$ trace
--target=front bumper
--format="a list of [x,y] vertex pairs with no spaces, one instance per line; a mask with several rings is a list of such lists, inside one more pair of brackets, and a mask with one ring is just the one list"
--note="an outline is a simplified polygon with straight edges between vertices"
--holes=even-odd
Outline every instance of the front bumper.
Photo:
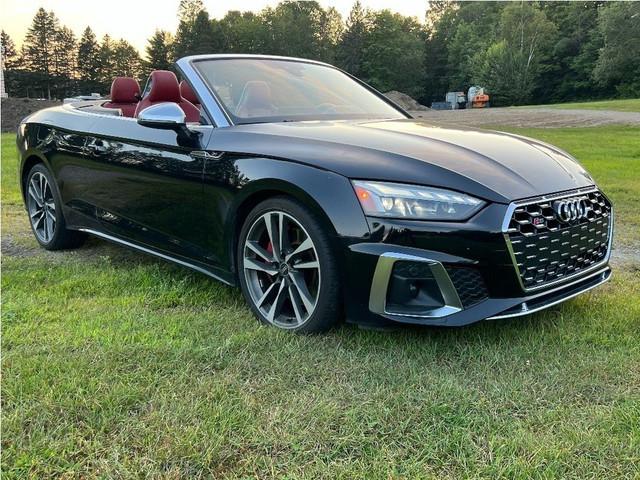
[[[372,326],[384,326],[397,323],[450,326],[460,326],[486,319],[498,319],[524,315],[547,308],[585,292],[609,280],[612,274],[608,264],[613,233],[613,210],[609,212],[607,242],[599,251],[607,252],[582,270],[572,270],[571,274],[562,272],[551,281],[537,285],[533,289],[523,284],[522,269],[514,255],[505,221],[514,211],[513,205],[492,204],[468,222],[458,224],[417,222],[368,218],[372,234],[366,241],[350,243],[347,247],[346,307],[348,321]],[[551,274],[558,275],[558,265],[566,265],[557,253],[558,259],[551,257]],[[582,243],[592,240],[583,238],[578,245],[566,248],[583,249]],[[566,228],[584,232],[584,224]],[[535,242],[537,237],[527,237],[527,243]],[[548,248],[544,242],[543,251]]]

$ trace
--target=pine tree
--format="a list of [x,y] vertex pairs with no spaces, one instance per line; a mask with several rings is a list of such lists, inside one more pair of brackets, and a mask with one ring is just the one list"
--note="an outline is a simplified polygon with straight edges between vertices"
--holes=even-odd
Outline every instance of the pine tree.
[[114,66],[113,78],[121,76],[126,77],[132,77],[138,79],[142,76],[142,60],[137,50],[133,46],[123,39],[118,40],[120,41],[115,42],[113,50]]
[[98,57],[99,59],[99,71],[98,79],[103,90],[108,90],[112,82],[116,75],[115,54],[115,47],[114,43],[109,35],[105,34],[99,47]]
[[344,29],[343,19],[340,13],[334,7],[330,7],[326,10],[321,12],[319,16],[319,29],[317,33],[317,39],[320,49],[319,59],[325,62],[333,63],[334,61],[337,46]]
[[153,36],[148,40],[148,44],[145,50],[146,52],[146,60],[143,64],[146,71],[148,73],[154,70],[170,70],[173,68],[171,58],[172,37],[169,32],[162,30],[156,30]]
[[43,7],[37,11],[25,37],[22,48],[22,61],[25,68],[30,72],[33,82],[37,88],[41,89],[43,95],[51,100],[51,81],[54,65],[54,53],[55,39],[59,28],[58,21],[53,12],[46,12]]
[[194,54],[213,53],[213,48],[215,32],[211,21],[207,12],[203,10],[198,13],[194,22],[191,32],[191,37],[190,42],[191,48],[188,54],[192,55]]
[[364,10],[360,1],[356,1],[351,10],[346,22],[346,28],[337,46],[336,57],[336,62],[338,66],[357,77],[362,76],[362,65],[364,58],[364,53],[366,39],[371,22],[370,13]]
[[199,13],[205,10],[202,0],[180,0],[178,11],[178,18],[181,22],[184,21],[188,23],[194,23]]
[[179,25],[172,47],[173,58],[176,60],[185,56],[191,55],[217,53],[224,51],[225,47],[226,41],[220,22],[210,20],[207,10],[201,10],[197,14],[193,23],[183,19]]
[[18,56],[15,44],[8,34],[2,29],[0,36],[0,42],[2,49],[2,60],[3,68],[7,70],[12,70],[18,67]]
[[78,69],[78,74],[81,84],[81,89],[86,92],[94,92],[100,90],[100,48],[95,35],[91,28],[87,27],[84,31],[78,45],[77,63]]
[[54,68],[52,73],[56,84],[55,93],[58,98],[62,98],[71,94],[73,90],[74,81],[77,76],[77,67],[76,63],[77,55],[77,42],[74,34],[68,27],[64,26],[56,32],[54,40],[53,52]]
[[0,36],[0,46],[2,58],[2,65],[3,85],[6,94],[11,93],[11,96],[20,95],[23,84],[20,80],[22,74],[19,70],[19,59],[14,42],[6,32],[3,29]]

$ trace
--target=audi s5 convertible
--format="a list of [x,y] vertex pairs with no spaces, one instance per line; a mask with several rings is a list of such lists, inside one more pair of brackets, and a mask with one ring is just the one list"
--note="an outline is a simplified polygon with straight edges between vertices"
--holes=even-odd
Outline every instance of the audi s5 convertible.
[[577,160],[555,147],[523,136],[455,127],[445,128],[418,121],[368,85],[330,65],[304,59],[241,55],[208,55],[183,58],[175,65],[182,82],[170,71],[153,71],[143,90],[133,78],[116,78],[109,99],[73,103],[35,113],[20,124],[17,140],[20,157],[20,182],[33,233],[42,247],[51,250],[78,247],[89,233],[189,267],[240,288],[253,312],[261,322],[301,333],[323,332],[345,320],[372,328],[408,324],[454,326],[527,314],[566,300],[608,281],[613,225],[613,205]]

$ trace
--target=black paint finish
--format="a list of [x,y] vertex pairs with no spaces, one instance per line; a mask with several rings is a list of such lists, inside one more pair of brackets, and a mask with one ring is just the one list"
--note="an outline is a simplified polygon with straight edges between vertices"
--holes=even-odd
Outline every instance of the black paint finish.
[[[455,127],[446,129],[411,119],[318,121],[230,126],[188,125],[200,139],[187,147],[174,132],[141,126],[133,119],[100,114],[99,102],[77,106],[69,105],[37,112],[22,123],[17,140],[20,156],[22,181],[33,162],[42,162],[54,173],[69,228],[86,230],[186,264],[235,286],[237,280],[235,254],[239,231],[248,212],[266,198],[285,194],[297,198],[310,207],[330,233],[339,256],[348,321],[374,325],[396,322],[447,325],[467,324],[508,310],[531,298],[522,288],[502,227],[512,201],[592,186],[594,181],[576,160],[556,148],[537,141],[508,134]],[[484,281],[489,298],[448,317],[433,319],[374,315],[368,308],[374,273],[380,255],[390,251],[410,255],[417,253],[446,265],[475,269]],[[351,185],[351,178],[434,186],[467,193],[488,202],[486,206],[467,222],[434,222],[366,218]]]

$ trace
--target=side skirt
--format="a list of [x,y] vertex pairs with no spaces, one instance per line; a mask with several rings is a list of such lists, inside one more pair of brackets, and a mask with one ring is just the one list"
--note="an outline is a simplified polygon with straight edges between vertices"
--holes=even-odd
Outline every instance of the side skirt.
[[197,271],[213,278],[221,282],[234,287],[239,286],[234,282],[230,281],[220,276],[215,274],[211,271],[199,266],[171,256],[163,253],[158,252],[153,250],[104,233],[96,230],[85,228],[81,228],[78,230],[124,246],[130,247],[148,254],[156,256],[163,259]]

